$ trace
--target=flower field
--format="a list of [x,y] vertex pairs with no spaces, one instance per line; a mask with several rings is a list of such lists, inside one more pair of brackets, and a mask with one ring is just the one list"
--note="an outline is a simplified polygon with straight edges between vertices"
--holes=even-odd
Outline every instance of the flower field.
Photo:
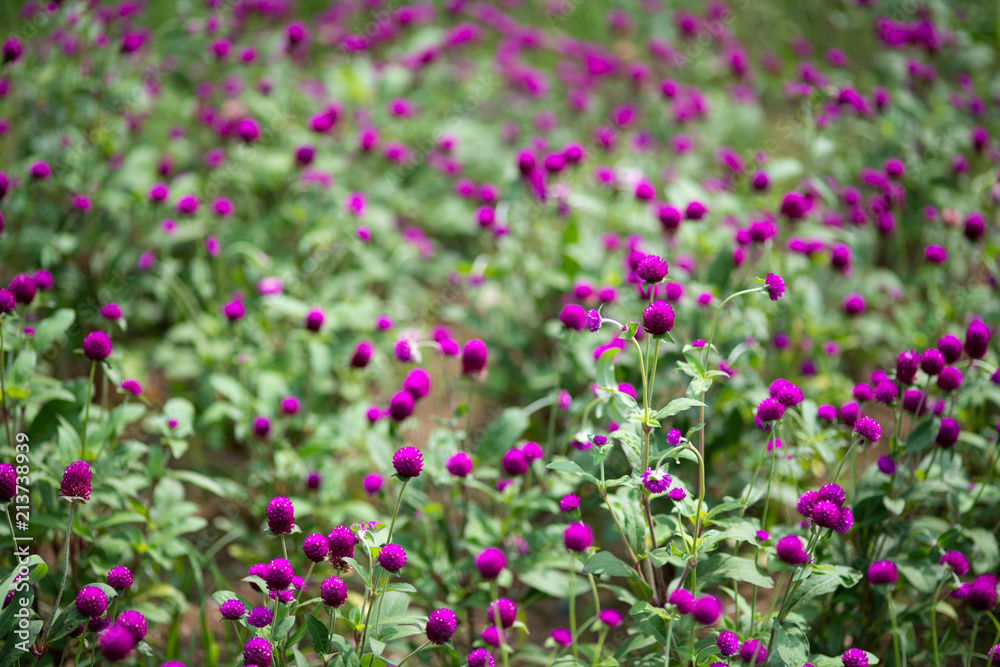
[[176,0],[33,0],[0,6],[0,509],[0,667],[122,664],[145,667],[457,667],[1000,666],[1000,455],[1000,22],[995,4],[984,0],[706,0]]

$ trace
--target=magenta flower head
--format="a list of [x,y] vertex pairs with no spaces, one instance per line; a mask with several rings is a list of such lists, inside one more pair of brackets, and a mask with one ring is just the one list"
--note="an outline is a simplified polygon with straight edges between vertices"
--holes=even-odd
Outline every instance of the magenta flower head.
[[382,489],[384,481],[382,475],[375,473],[371,473],[364,478],[363,485],[365,491],[367,495],[371,496],[377,493]]
[[4,41],[2,48],[3,64],[16,62],[20,58],[23,53],[23,47],[21,41],[16,37],[11,37]]
[[225,304],[222,309],[222,312],[229,322],[237,322],[245,316],[245,308],[243,304],[240,300],[236,299]]
[[117,590],[124,590],[129,588],[133,582],[133,575],[129,568],[124,566],[118,566],[111,569],[107,575],[107,581],[108,585]]
[[833,502],[825,500],[820,500],[813,506],[810,517],[816,524],[824,528],[835,528],[840,517],[840,508]]
[[220,607],[220,611],[223,617],[228,620],[237,620],[243,617],[246,612],[243,602],[237,599],[232,599],[224,602]]
[[991,648],[988,652],[988,656],[990,661],[990,667],[1000,667],[1000,642]]
[[108,608],[108,600],[106,594],[99,588],[95,586],[87,586],[80,590],[76,597],[75,604],[77,611],[84,616],[91,618],[102,616]]
[[243,659],[245,664],[249,666],[260,667],[270,667],[272,663],[272,647],[269,641],[260,637],[255,637],[248,640],[245,645],[243,653]]
[[946,362],[950,364],[955,362],[961,357],[963,346],[961,340],[954,335],[948,334],[938,339],[937,348],[942,354]]
[[998,596],[997,590],[998,578],[992,574],[983,574],[976,577],[969,588],[967,598],[968,604],[974,609],[980,611],[991,611],[996,607]]
[[140,395],[142,392],[142,388],[138,381],[131,379],[125,379],[121,384],[121,389],[133,395]]
[[292,581],[294,574],[293,565],[283,558],[276,558],[269,562],[262,572],[261,577],[267,585],[269,590],[276,591],[282,591],[288,588]]
[[645,283],[659,283],[665,278],[669,270],[668,264],[660,257],[653,255],[646,255],[639,263],[636,269],[638,275]]
[[843,667],[869,667],[869,660],[867,655],[863,650],[856,648],[850,648],[843,653],[842,658]]
[[457,618],[453,611],[447,608],[441,608],[434,611],[429,615],[425,628],[425,633],[428,640],[431,644],[439,645],[448,642],[456,630],[458,622]]
[[488,358],[488,349],[486,345],[482,340],[472,339],[467,342],[463,347],[461,361],[463,375],[476,377],[481,375],[484,371],[486,367]]
[[243,141],[248,144],[257,141],[260,137],[260,130],[256,122],[251,119],[242,119],[237,124],[235,130],[235,134]]
[[529,463],[533,461],[542,459],[544,456],[544,451],[538,443],[529,441],[527,442],[520,448],[526,459]]
[[587,318],[587,314],[583,307],[576,304],[567,304],[562,310],[559,316],[559,321],[568,329],[578,331],[582,331],[586,324]]
[[511,600],[507,598],[500,598],[490,604],[487,614],[489,623],[496,624],[495,616],[495,612],[499,610],[499,618],[502,628],[506,629],[511,627],[516,620],[517,608],[516,604]]
[[473,471],[473,463],[470,457],[465,452],[458,452],[449,458],[446,464],[446,469],[452,476],[462,478],[467,476]]
[[913,384],[919,365],[920,360],[913,350],[909,350],[899,354],[896,364],[896,379],[903,384]]
[[269,503],[266,510],[267,520],[268,526],[272,533],[277,534],[283,534],[291,532],[294,525],[294,509],[293,504],[288,498],[279,496],[272,499]]
[[811,207],[809,200],[801,194],[797,192],[792,191],[785,194],[782,199],[780,206],[780,213],[791,220],[798,220],[805,216],[808,211]]
[[936,382],[938,388],[945,392],[949,392],[953,391],[961,386],[963,379],[961,371],[957,368],[953,366],[945,366],[938,375]]
[[98,639],[98,648],[102,656],[109,661],[119,661],[125,659],[135,646],[136,642],[132,633],[125,627],[119,624],[115,624],[103,632]]
[[622,621],[622,617],[621,613],[613,609],[604,609],[599,613],[598,618],[601,623],[611,628],[617,627]]
[[894,459],[890,456],[880,456],[877,461],[877,467],[882,474],[891,475],[896,471],[897,465]]
[[567,527],[564,532],[564,544],[567,550],[578,552],[582,552],[587,550],[593,543],[593,535],[591,529],[585,524],[577,522]]
[[59,496],[72,502],[82,499],[83,503],[90,500],[91,486],[92,477],[89,465],[86,461],[77,461],[72,463],[65,469],[59,492]]
[[336,576],[330,576],[321,583],[320,596],[325,606],[333,608],[338,608],[345,603],[348,595],[348,590],[345,582],[340,578]]
[[529,467],[529,463],[522,450],[516,448],[512,448],[505,453],[502,460],[502,467],[507,474],[513,476],[518,476],[526,473]]
[[862,314],[866,310],[866,305],[864,297],[857,293],[850,293],[843,301],[843,308],[845,313],[850,316],[854,316]]
[[560,510],[563,512],[569,512],[578,509],[580,506],[580,497],[574,494],[567,494],[560,499]]
[[30,177],[35,180],[45,180],[49,178],[51,174],[51,168],[47,162],[43,161],[37,161],[30,166],[29,173]]
[[782,418],[785,408],[784,404],[776,398],[766,398],[757,406],[757,416],[761,422],[766,423],[779,420]]
[[675,315],[673,310],[669,303],[665,301],[655,301],[646,306],[643,313],[643,328],[646,333],[653,336],[662,336],[670,331],[673,327]]
[[389,409],[389,414],[395,422],[403,421],[413,413],[414,405],[414,400],[412,395],[406,391],[399,391],[390,398]]
[[0,464],[0,503],[6,503],[13,499],[17,494],[17,476],[14,467],[9,464]]
[[507,558],[501,550],[494,547],[490,547],[481,552],[475,559],[475,565],[480,574],[484,579],[491,580],[496,579],[507,564]]
[[768,273],[765,280],[765,285],[763,289],[767,292],[771,300],[775,301],[779,300],[785,291],[785,284],[783,279],[779,275],[772,273]]
[[403,381],[402,385],[402,389],[408,393],[415,399],[419,399],[427,396],[430,390],[430,377],[424,369],[420,368],[414,368],[408,372]]
[[668,598],[668,603],[675,605],[680,613],[685,615],[689,614],[693,611],[695,604],[695,599],[692,593],[686,589],[678,588],[671,593]]
[[919,365],[921,370],[928,375],[933,376],[941,372],[945,365],[945,361],[941,352],[937,349],[931,348],[923,352],[920,356]]
[[658,469],[648,468],[642,475],[641,479],[645,490],[651,494],[657,494],[664,493],[669,487],[672,480],[669,474]]
[[943,417],[941,421],[940,427],[935,439],[936,444],[944,448],[951,448],[957,441],[961,431],[960,426],[957,421],[949,417]]
[[30,305],[33,301],[37,292],[37,285],[34,279],[26,274],[17,274],[11,280],[8,286],[9,292],[13,295],[17,302],[23,305]]
[[864,416],[857,419],[854,425],[854,430],[871,445],[878,441],[882,437],[881,428],[877,421],[870,417]]
[[600,328],[602,324],[602,319],[598,311],[594,309],[590,309],[586,315],[585,326],[588,331],[595,334]]
[[102,307],[100,311],[100,316],[105,319],[111,321],[115,321],[121,319],[122,315],[122,311],[118,305],[114,303],[109,303]]
[[867,576],[868,582],[872,585],[895,584],[898,579],[898,573],[896,564],[889,560],[883,560],[872,563],[867,570]]
[[387,544],[381,548],[377,559],[379,564],[389,572],[396,573],[406,564],[407,558],[406,554],[403,548],[395,544]]
[[268,626],[273,621],[274,615],[272,611],[267,606],[257,606],[250,610],[250,611],[247,615],[247,624],[255,628],[262,628]]
[[767,660],[767,650],[766,645],[762,644],[759,640],[754,639],[744,642],[739,651],[739,656],[744,662],[748,662],[759,665],[764,664]]
[[0,314],[9,314],[15,311],[17,303],[16,298],[12,292],[8,289],[0,288]]
[[199,201],[194,195],[189,194],[180,196],[176,204],[176,209],[179,216],[191,216],[195,214],[199,207]]
[[163,183],[156,183],[148,190],[148,199],[154,203],[161,203],[167,199],[169,195],[169,190],[167,185]]
[[271,426],[270,421],[266,416],[259,415],[254,418],[252,425],[252,428],[256,437],[260,439],[265,439],[270,431]]
[[877,383],[874,389],[873,396],[876,401],[885,405],[891,405],[898,395],[898,388],[894,382],[888,380],[884,380]]
[[778,540],[776,547],[778,558],[784,562],[791,565],[800,565],[807,562],[808,557],[801,539],[797,536],[793,535],[788,535]]
[[292,416],[298,413],[300,409],[300,401],[294,396],[286,396],[281,400],[280,407],[282,414]]
[[373,351],[373,346],[371,342],[367,341],[362,341],[357,344],[351,360],[351,366],[355,368],[365,368],[368,364],[371,358]]
[[311,332],[319,332],[324,322],[324,315],[322,311],[318,309],[312,309],[307,314],[305,320],[305,328]]
[[704,204],[698,201],[693,201],[688,203],[685,209],[685,219],[692,220],[701,220],[708,212]]
[[405,481],[419,476],[422,470],[423,464],[423,459],[421,451],[417,447],[407,446],[396,451],[392,459],[393,466],[398,476]]
[[307,559],[314,563],[322,562],[327,556],[329,549],[329,544],[326,536],[319,534],[312,534],[303,539],[302,549]]
[[740,644],[737,635],[731,631],[727,630],[722,630],[716,638],[716,645],[720,653],[725,657],[730,657],[738,653]]
[[969,569],[969,561],[963,553],[958,551],[952,551],[944,553],[940,560],[940,564],[944,565],[950,568],[957,576],[961,577],[968,573]]
[[480,648],[472,651],[468,657],[468,663],[469,667],[495,667],[495,657],[486,649]]
[[348,568],[343,558],[353,557],[355,547],[359,541],[357,535],[352,531],[350,527],[341,525],[333,528],[327,536],[329,550],[328,553],[328,558],[330,562],[334,567],[342,570]]
[[147,631],[147,622],[145,617],[139,612],[135,610],[128,610],[121,613],[116,622],[129,630],[136,642],[142,641],[146,635]]
[[111,341],[106,333],[99,331],[88,334],[83,340],[82,347],[85,357],[95,362],[102,361],[111,355],[113,350]]
[[394,344],[394,353],[397,359],[398,360],[403,363],[409,363],[416,360],[413,344],[408,338],[401,338]]

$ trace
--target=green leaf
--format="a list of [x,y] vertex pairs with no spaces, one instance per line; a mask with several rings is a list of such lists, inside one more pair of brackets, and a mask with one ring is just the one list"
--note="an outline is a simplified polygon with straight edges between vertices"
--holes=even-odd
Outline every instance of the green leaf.
[[521,408],[505,408],[498,418],[491,423],[482,431],[477,445],[480,456],[487,457],[497,455],[513,446],[529,426],[529,418]]
[[21,637],[13,633],[9,635],[4,645],[0,651],[0,667],[10,667],[16,664],[22,656],[27,655],[28,651],[23,650],[17,646],[29,646],[35,642],[42,628],[43,623],[39,620],[35,620],[28,623],[28,636],[23,643]]
[[612,348],[603,352],[597,360],[597,370],[596,374],[597,382],[600,387],[613,388],[618,386],[614,376],[614,361],[620,350],[616,348]]
[[706,579],[717,581],[726,581],[732,579],[753,584],[763,588],[771,589],[775,586],[772,579],[764,573],[754,561],[724,553],[713,553],[713,554],[699,564],[699,570],[704,570]]
[[660,420],[673,416],[681,412],[689,409],[693,407],[698,407],[706,405],[702,401],[686,397],[684,398],[678,398],[671,401],[654,415],[655,419]]
[[863,577],[862,573],[845,566],[819,565],[812,565],[809,572],[802,583],[793,595],[790,609],[802,602],[830,593],[841,587],[851,588]]
[[583,478],[595,484],[598,484],[598,479],[591,474],[583,470],[579,465],[572,461],[566,460],[561,461],[555,461],[547,465],[547,468],[563,472],[567,472]]
[[274,640],[280,640],[284,638],[292,628],[295,622],[295,616],[289,616],[284,618],[274,626],[272,638]]
[[775,622],[773,627],[774,631],[774,648],[783,664],[801,666],[807,662],[809,653],[809,642],[800,628],[788,622]]
[[35,328],[35,333],[31,340],[33,346],[36,350],[43,351],[57,338],[65,333],[73,323],[75,319],[75,313],[74,309],[64,308],[54,312],[39,323]]
[[635,571],[624,562],[609,552],[605,551],[601,551],[593,555],[588,561],[584,567],[583,572],[593,574],[606,574],[612,576],[629,576]]
[[16,386],[24,388],[28,386],[35,368],[37,357],[37,352],[33,349],[24,349],[17,357],[11,369],[11,383]]
[[637,472],[643,472],[642,463],[642,447],[639,436],[632,432],[621,429],[613,434],[612,437],[620,441],[624,452],[633,470]]
[[666,621],[664,610],[654,607],[647,602],[643,601],[637,601],[629,611],[635,621],[638,628],[647,634],[653,636],[661,646],[665,646],[667,642]]
[[904,447],[905,451],[910,454],[921,451],[929,446],[932,442],[936,434],[934,427],[934,422],[933,418],[927,418],[912,429],[907,438]]
[[901,515],[905,508],[905,500],[902,498],[898,498],[894,499],[884,496],[883,501],[884,506],[894,515],[897,516]]

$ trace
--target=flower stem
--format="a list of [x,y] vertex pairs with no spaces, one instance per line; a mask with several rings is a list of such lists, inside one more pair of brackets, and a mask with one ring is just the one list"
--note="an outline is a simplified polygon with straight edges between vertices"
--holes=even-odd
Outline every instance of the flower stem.
[[557,346],[555,376],[553,390],[552,388],[553,396],[550,408],[547,430],[546,453],[550,455],[553,451],[553,444],[555,435],[556,417],[558,410],[558,396],[563,359],[562,341],[560,337],[556,342]]
[[[509,649],[506,640],[504,631],[502,627],[502,620],[498,604],[494,613],[494,625],[497,631],[497,637],[499,650],[501,654],[504,667],[508,667],[508,653]],[[499,600],[499,583],[494,578],[492,586],[494,601]],[[575,569],[571,574],[571,592],[575,576]],[[575,636],[574,639],[574,651],[575,653]],[[571,614],[573,607],[571,604]]]
[[938,585],[931,600],[930,612],[931,614],[930,623],[933,649],[934,653],[934,663],[935,667],[940,667],[940,659],[937,633],[936,610],[936,606],[939,594],[945,582],[943,578]]
[[428,639],[421,645],[416,649],[401,660],[397,665],[397,667],[401,667],[407,660],[415,655],[426,647],[431,643]]
[[59,590],[45,629],[42,635],[43,638],[41,644],[43,648],[46,646],[45,640],[51,627],[51,621],[58,612],[61,601],[65,588],[69,572],[70,550],[75,504],[71,502],[69,506],[69,515],[67,524],[63,564],[63,575]]
[[845,462],[846,462],[854,448],[863,438],[858,437],[851,444],[844,457],[841,461],[837,468],[832,480],[831,483],[836,483],[840,473],[842,470]]
[[900,667],[904,664],[901,660],[899,634],[895,610],[893,604],[891,594],[887,594],[886,601],[890,617],[893,634],[893,644],[896,663]]
[[975,645],[982,614],[977,614],[973,624],[973,629],[970,643],[969,644],[969,649],[965,656],[965,667],[969,667],[971,663],[971,659],[975,651]]
[[569,551],[570,561],[569,584],[569,612],[571,643],[571,647],[574,660],[578,660],[578,653],[576,631],[575,591],[576,568],[577,564],[575,555]]
[[96,362],[92,362],[89,378],[86,400],[85,414],[82,426],[81,445],[82,445],[81,460],[86,460],[87,442],[87,434],[89,418],[89,413],[95,373],[96,367]]
[[592,666],[596,667],[601,661],[601,657],[604,643],[608,630],[607,626],[600,628],[597,646],[592,663]]
[[5,368],[3,331],[2,326],[2,318],[0,318],[0,408],[3,412],[3,416],[7,437],[8,448],[14,448],[14,442],[12,437],[6,402],[6,394],[4,372]]
[[[369,623],[372,611],[375,606],[374,597],[379,597],[378,611],[376,614],[376,624],[380,615],[383,597],[378,592],[382,578],[380,570],[378,577],[373,582],[373,588],[371,593],[372,601],[368,608],[358,654],[359,659],[361,658],[365,649],[365,640],[368,635]],[[388,534],[386,540],[386,544],[390,543],[404,492],[409,479],[405,479],[401,485],[393,513]],[[386,585],[388,585],[389,573],[386,571]]]
[[[766,442],[757,465],[752,479],[745,496],[741,503],[740,518],[742,518],[747,508],[747,504],[758,476],[767,452]],[[773,440],[776,426],[776,422],[772,422],[770,434],[770,439]]]
[[707,365],[707,358],[712,346],[717,320],[724,306],[730,301],[738,296],[758,292],[762,289],[758,287],[749,289],[734,293],[724,300],[719,306],[713,318],[709,338],[704,348],[702,363],[703,367]]

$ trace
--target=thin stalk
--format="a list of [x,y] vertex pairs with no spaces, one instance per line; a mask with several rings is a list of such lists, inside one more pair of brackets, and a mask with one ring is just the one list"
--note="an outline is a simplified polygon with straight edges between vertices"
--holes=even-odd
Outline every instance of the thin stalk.
[[[766,442],[757,465],[752,479],[744,498],[741,503],[740,518],[742,518],[747,508],[747,504],[753,488],[757,479],[765,457],[767,452]],[[773,440],[774,438],[776,423],[772,421],[772,425],[770,433],[770,439]]]
[[588,573],[588,577],[591,588],[592,594],[594,598],[595,612],[595,616],[599,616],[601,611],[599,598],[595,580],[593,574]]
[[[63,566],[63,576],[52,611],[46,624],[46,628],[42,635],[42,639],[41,646],[45,648],[48,632],[51,628],[51,621],[58,611],[65,588],[69,572],[70,549],[70,545],[75,506],[71,501],[69,508],[69,515],[67,524],[64,553]],[[35,664],[39,664],[37,656]]]
[[894,653],[897,666],[902,667],[904,664],[901,659],[899,635],[896,616],[892,601],[891,594],[887,594],[886,598],[886,602],[888,606],[888,610],[890,617],[893,636],[893,641]]
[[[376,617],[376,622],[381,611],[383,597],[378,592],[382,576],[380,571],[377,579],[373,581],[372,597],[372,601],[368,608],[358,654],[359,659],[361,658],[365,649],[365,640],[368,635],[369,625],[372,611],[375,606],[374,598],[379,596],[379,607]],[[394,529],[404,491],[409,480],[405,479],[401,485],[391,521],[386,543],[390,543]],[[386,571],[386,584],[387,586],[390,574]]]
[[672,622],[668,619],[667,626],[667,641],[665,647],[665,667],[669,667],[670,663],[670,659],[672,638],[673,626]]
[[421,645],[416,649],[401,660],[397,665],[397,667],[401,667],[405,662],[422,650],[430,644],[429,639]]
[[82,447],[81,460],[86,460],[87,442],[87,434],[89,418],[89,413],[93,388],[94,377],[96,368],[96,362],[92,362],[89,378],[86,400],[85,414],[82,426],[81,445]]
[[971,659],[975,651],[976,640],[982,614],[977,614],[973,625],[973,629],[968,651],[965,655],[965,667],[969,667],[971,663]]
[[546,452],[551,454],[553,450],[553,445],[555,434],[556,417],[558,410],[558,396],[563,358],[563,352],[560,338],[557,342],[556,367],[552,402],[550,407],[547,431]]
[[707,367],[707,358],[711,348],[718,318],[723,308],[728,302],[737,297],[746,294],[758,292],[767,287],[762,288],[758,287],[749,289],[734,293],[724,300],[719,306],[713,318],[709,338],[704,348],[702,363],[703,367]]
[[14,449],[14,442],[11,433],[10,424],[7,411],[5,381],[4,375],[5,367],[3,332],[2,321],[0,317],[0,408],[3,412],[3,416],[7,437],[8,447]]
[[[571,640],[571,648],[574,660],[578,660],[578,655],[577,640],[575,600],[576,556],[571,552],[569,552],[570,558],[569,589],[569,613]],[[496,614],[497,618],[500,615]]]
[[930,612],[931,616],[930,621],[932,640],[934,655],[934,663],[935,667],[940,667],[940,659],[937,633],[936,610],[936,604],[941,590],[945,582],[943,578],[938,585],[931,601]]
[[[499,612],[499,607],[494,614],[494,624],[497,631],[497,635],[499,650],[501,654],[504,667],[508,667],[508,647],[502,625],[501,616]],[[494,579],[492,587],[493,591],[493,600],[499,600],[499,583]],[[575,579],[575,568],[571,573],[571,588]],[[573,646],[575,652],[575,637],[573,637]],[[571,611],[574,606],[571,605]]]
[[629,555],[641,580],[643,578],[638,559],[633,551],[629,542],[611,505],[606,493],[602,492],[602,496],[606,503],[618,530],[628,551]]
[[600,629],[597,647],[592,662],[592,666],[595,667],[600,663],[604,642],[608,632],[608,626],[604,626]]
[[846,462],[854,448],[863,438],[858,437],[851,444],[844,457],[841,461],[832,479],[831,483],[836,483],[836,482],[843,467],[845,462]]
[[282,549],[285,560],[288,560],[288,554],[285,536],[284,532],[280,537]]
[[316,563],[311,561],[306,576],[303,580],[303,584],[302,588],[298,591],[293,601],[293,609],[297,609],[299,599],[303,591],[308,587],[309,579]]

